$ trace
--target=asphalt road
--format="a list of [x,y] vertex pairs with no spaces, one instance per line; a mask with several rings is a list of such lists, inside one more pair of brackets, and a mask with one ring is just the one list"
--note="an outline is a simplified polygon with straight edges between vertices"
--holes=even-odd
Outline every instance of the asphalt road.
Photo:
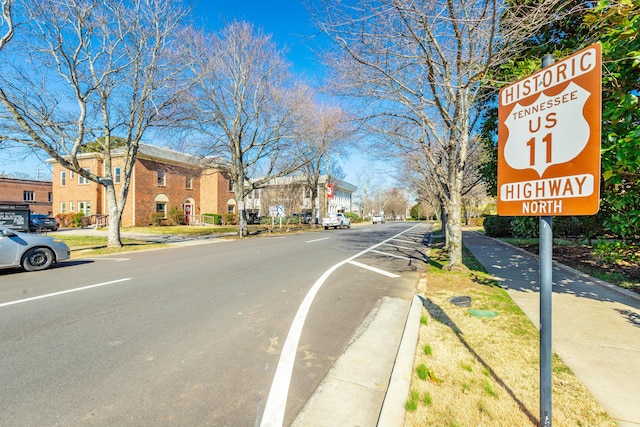
[[291,325],[310,290],[331,267],[353,257],[330,274],[318,290],[306,316],[298,344],[283,419],[286,426],[292,422],[378,300],[385,296],[410,299],[413,295],[419,271],[425,263],[427,227],[403,222],[275,237],[263,237],[85,259],[72,260],[47,271],[32,273],[0,270],[0,426],[131,425],[177,425],[248,426],[260,424]]

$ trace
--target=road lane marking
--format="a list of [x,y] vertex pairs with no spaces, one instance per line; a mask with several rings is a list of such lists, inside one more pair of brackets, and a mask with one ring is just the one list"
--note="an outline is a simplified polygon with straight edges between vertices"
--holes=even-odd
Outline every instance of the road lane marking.
[[329,237],[323,237],[325,238],[321,238],[307,241],[304,243],[311,243],[329,239]]
[[101,260],[114,261],[116,262],[127,261],[131,260],[129,259],[131,258],[113,258],[101,257],[98,257],[94,258],[90,258],[95,261]]
[[371,252],[383,255],[385,256],[397,258],[409,261],[411,260],[411,258],[403,256],[392,254],[385,252],[374,250],[369,251]]
[[417,224],[388,239],[358,253],[334,265],[327,270],[323,274],[314,284],[308,292],[297,311],[284,344],[265,406],[260,427],[283,427],[284,417],[290,384],[299,341],[302,333],[302,329],[314,298],[328,277],[341,266],[390,241],[396,237],[412,230],[421,224]]
[[368,270],[384,275],[391,278],[397,278],[402,276],[392,273],[388,272],[384,270],[374,267],[355,261],[350,261],[349,263]]
[[0,304],[0,308],[7,306],[33,301],[41,299],[48,298],[70,293],[77,292],[94,288],[118,283],[126,281],[132,280],[132,278],[124,278],[122,279],[100,283],[83,287],[71,289],[63,291],[47,294],[29,298],[18,300]]

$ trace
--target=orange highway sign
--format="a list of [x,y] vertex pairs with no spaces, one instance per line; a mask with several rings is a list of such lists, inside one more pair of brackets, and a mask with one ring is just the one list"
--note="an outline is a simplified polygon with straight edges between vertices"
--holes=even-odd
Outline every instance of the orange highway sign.
[[498,166],[498,214],[505,216],[535,216],[590,215],[597,213],[599,206],[601,117],[601,45],[594,44],[529,76],[501,89],[499,95]]

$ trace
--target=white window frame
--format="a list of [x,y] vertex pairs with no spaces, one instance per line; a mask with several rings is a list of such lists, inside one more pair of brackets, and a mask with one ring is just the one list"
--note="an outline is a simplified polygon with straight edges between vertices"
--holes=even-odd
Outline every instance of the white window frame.
[[[81,175],[79,175],[78,180],[78,184],[81,185],[86,185],[90,183],[90,181]],[[90,168],[83,168],[85,171],[90,172]]]

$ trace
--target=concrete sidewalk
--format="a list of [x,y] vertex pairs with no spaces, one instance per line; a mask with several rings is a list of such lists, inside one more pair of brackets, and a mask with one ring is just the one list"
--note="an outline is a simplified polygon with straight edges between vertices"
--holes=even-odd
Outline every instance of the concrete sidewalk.
[[[640,427],[640,296],[554,262],[553,275],[552,319],[552,349],[572,370],[578,379],[583,383],[606,412],[622,427]],[[537,256],[523,250],[477,233],[464,231],[463,242],[489,273],[493,275],[508,292],[513,301],[522,309],[535,325],[539,327],[539,261]]]

